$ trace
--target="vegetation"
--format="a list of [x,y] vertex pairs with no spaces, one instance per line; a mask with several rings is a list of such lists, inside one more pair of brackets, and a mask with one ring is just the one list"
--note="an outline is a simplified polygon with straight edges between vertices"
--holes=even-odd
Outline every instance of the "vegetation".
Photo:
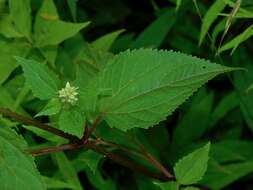
[[217,0],[213,1],[179,0],[145,0],[133,2],[124,0],[64,0],[0,0],[0,190],[88,189],[109,190],[212,190],[253,189],[253,105],[253,85],[252,44],[253,26],[251,22],[253,17],[253,2],[249,0]]

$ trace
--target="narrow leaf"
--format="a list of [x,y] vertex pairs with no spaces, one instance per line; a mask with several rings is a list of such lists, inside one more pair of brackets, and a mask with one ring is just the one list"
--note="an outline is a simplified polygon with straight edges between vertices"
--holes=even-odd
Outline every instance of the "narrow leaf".
[[208,31],[212,24],[217,18],[220,12],[225,8],[226,4],[223,0],[216,0],[212,5],[205,15],[203,19],[201,29],[199,41],[199,45],[201,45],[205,37],[208,32]]

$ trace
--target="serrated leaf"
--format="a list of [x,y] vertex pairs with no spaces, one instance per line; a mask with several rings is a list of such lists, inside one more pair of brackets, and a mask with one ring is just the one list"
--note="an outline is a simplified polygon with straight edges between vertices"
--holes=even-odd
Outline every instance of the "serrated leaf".
[[210,143],[208,143],[208,144],[201,148],[196,150],[188,155],[179,160],[174,167],[174,171],[176,179],[180,184],[185,185],[190,185],[196,183],[201,180],[205,173],[207,169],[207,166],[209,158]]
[[233,70],[233,69],[184,54],[170,51],[160,51],[149,49],[139,49],[141,50],[127,51],[115,56],[112,60],[99,75],[97,89],[112,89],[112,96],[103,98],[99,102],[99,111],[103,114],[105,119],[109,125],[125,131],[132,128],[147,128],[152,126],[163,120],[170,114],[202,85],[209,80],[219,74]]
[[45,115],[44,116],[54,115],[58,113],[59,113],[59,112],[61,108],[61,104],[58,98],[55,98],[51,99],[41,111],[37,114],[36,115],[35,117],[41,116]]
[[30,0],[21,0],[23,1],[17,0],[9,0],[8,3],[9,1],[10,14],[14,23],[16,28],[17,28],[18,32],[22,34],[29,39],[30,39],[31,27],[32,20],[31,15],[31,6],[30,8],[31,3]]
[[19,136],[13,131],[7,128],[0,127],[0,183],[1,189],[6,190],[28,190],[33,189],[40,190],[44,190],[46,189],[35,166],[34,161],[32,157],[23,151],[28,147],[25,142],[24,139]]
[[84,130],[85,122],[85,118],[84,116],[81,112],[77,106],[67,109],[63,109],[60,114],[59,119],[59,126],[61,130],[70,134],[75,135],[81,138],[83,134]]
[[160,183],[156,182],[153,184],[155,184],[162,190],[178,190],[179,188],[179,184],[177,182],[171,181],[173,182]]
[[48,1],[43,1],[43,3],[41,7],[36,16],[34,29],[35,35],[34,33],[36,45],[40,47],[51,45],[56,45],[73,36],[78,33],[78,32],[89,24],[89,22],[79,23],[72,23],[59,20],[58,14],[55,6],[53,0],[46,0]]
[[201,28],[200,36],[199,41],[199,45],[201,45],[205,37],[208,32],[208,31],[212,24],[217,18],[220,12],[225,8],[226,4],[224,1],[225,0],[216,0],[212,5],[205,15],[203,19],[202,25]]
[[18,63],[22,66],[26,80],[27,83],[33,92],[35,96],[41,99],[49,99],[53,98],[57,96],[58,87],[60,82],[56,75],[45,65],[44,65],[33,60],[24,59],[24,58],[17,57],[16,60],[17,58]]

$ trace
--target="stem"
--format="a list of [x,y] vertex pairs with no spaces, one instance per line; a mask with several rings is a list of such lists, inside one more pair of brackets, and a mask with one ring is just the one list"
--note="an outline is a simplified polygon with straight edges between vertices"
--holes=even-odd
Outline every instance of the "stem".
[[71,141],[72,142],[79,143],[82,141],[77,137],[72,135],[64,132],[60,130],[47,125],[39,122],[39,121],[28,118],[24,116],[18,114],[9,110],[4,108],[0,108],[0,114],[4,115],[3,116],[11,118],[21,122],[24,124],[33,126],[41,129],[45,131],[47,131],[56,135],[62,137]]
[[98,124],[101,120],[102,117],[100,116],[98,116],[95,120],[93,124],[91,129],[89,131],[89,135],[87,136],[90,136],[95,130]]
[[141,144],[138,140],[133,137],[134,138],[134,142],[138,145],[148,161],[154,166],[158,169],[166,176],[169,178],[174,178],[174,177],[160,162],[153,156],[148,152],[144,146],[144,145]]
[[[77,137],[70,134],[64,132],[60,130],[44,124],[37,121],[18,114],[9,110],[4,108],[0,108],[0,114],[3,114],[2,115],[21,122],[27,125],[31,125],[35,127],[39,128],[45,131],[47,131],[56,135],[64,138],[69,140],[73,143],[63,145],[56,147],[51,147],[33,151],[28,151],[34,156],[38,156],[56,152],[68,150],[72,150],[83,147],[94,151],[103,155],[119,164],[120,164],[132,170],[150,177],[153,178],[165,181],[174,180],[174,176],[166,174],[166,175],[157,173],[155,173],[147,169],[143,166],[136,163],[126,158],[112,152],[108,152],[107,150],[103,148],[98,146],[100,142],[101,141],[95,142],[91,142],[87,141],[87,143],[83,143],[83,141]],[[94,122],[94,123],[89,133],[88,137],[95,130],[97,125],[101,119],[101,117],[98,117]],[[130,152],[124,148],[120,149],[127,151],[125,152]],[[120,148],[120,146],[114,145],[113,146]],[[107,145],[113,145],[108,143],[107,143]]]

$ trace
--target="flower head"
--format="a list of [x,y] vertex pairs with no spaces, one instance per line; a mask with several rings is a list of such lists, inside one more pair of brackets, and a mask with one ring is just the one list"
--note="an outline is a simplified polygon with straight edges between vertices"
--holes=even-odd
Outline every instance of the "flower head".
[[63,103],[71,103],[69,104],[74,105],[78,100],[77,96],[78,94],[77,89],[78,91],[78,87],[71,86],[69,82],[67,82],[65,87],[58,91],[59,97]]

